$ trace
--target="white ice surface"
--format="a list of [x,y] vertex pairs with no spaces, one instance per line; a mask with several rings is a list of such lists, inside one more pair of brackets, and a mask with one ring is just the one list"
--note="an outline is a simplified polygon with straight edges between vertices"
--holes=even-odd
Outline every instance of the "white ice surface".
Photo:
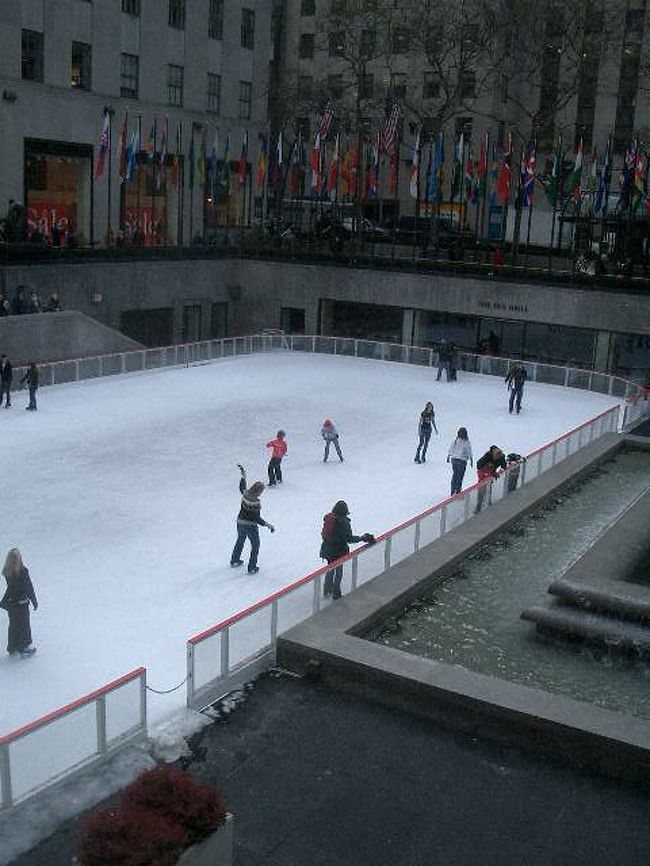
[[[450,473],[444,457],[459,425],[467,426],[476,458],[492,443],[525,454],[614,404],[611,397],[527,383],[521,416],[507,414],[507,391],[501,379],[460,373],[458,383],[435,382],[432,369],[384,362],[282,352],[217,361],[211,364],[109,378],[41,389],[38,414],[23,411],[23,394],[15,396],[11,410],[1,409],[3,518],[0,555],[13,546],[21,548],[41,605],[31,618],[37,654],[27,661],[0,655],[0,733],[7,733],[141,665],[147,666],[149,684],[162,690],[185,678],[185,639],[321,565],[318,556],[322,516],[340,497],[349,501],[354,531],[380,533],[448,495]],[[275,535],[261,529],[260,572],[255,577],[229,567],[239,501],[237,461],[247,466],[249,481],[266,478],[267,442],[281,427],[287,432],[288,454],[283,464],[285,484],[262,494],[262,515],[276,526]],[[427,400],[433,400],[440,435],[432,438],[426,465],[413,464],[418,415]],[[339,427],[345,464],[332,457],[323,465],[320,426],[327,416]],[[157,723],[184,705],[185,687],[165,697],[149,696],[150,722]],[[473,483],[476,474],[468,469],[465,484]],[[0,637],[3,643],[6,618],[2,613]]]

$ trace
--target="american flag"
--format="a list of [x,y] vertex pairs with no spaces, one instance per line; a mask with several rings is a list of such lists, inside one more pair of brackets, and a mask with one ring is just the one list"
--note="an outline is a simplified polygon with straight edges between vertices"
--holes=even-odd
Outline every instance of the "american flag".
[[401,113],[398,102],[394,102],[390,111],[387,108],[385,116],[380,125],[380,138],[379,142],[380,150],[389,153],[392,149],[396,139]]
[[110,147],[110,116],[108,110],[104,114],[104,121],[102,130],[99,137],[94,175],[95,179],[100,178],[104,172],[106,157]]
[[332,104],[328,101],[325,107],[318,117],[315,130],[315,138],[318,134],[321,140],[325,140],[329,133],[332,123],[334,112]]

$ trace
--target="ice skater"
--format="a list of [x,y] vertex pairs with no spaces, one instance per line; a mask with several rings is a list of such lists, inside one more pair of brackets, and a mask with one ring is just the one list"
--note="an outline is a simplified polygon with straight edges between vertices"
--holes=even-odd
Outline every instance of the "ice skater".
[[11,655],[19,655],[23,657],[28,657],[34,654],[36,649],[32,644],[32,640],[29,605],[32,604],[34,610],[38,610],[38,603],[28,569],[24,566],[20,552],[16,547],[8,552],[2,572],[6,580],[7,585],[6,590],[0,602],[0,607],[6,610],[9,618],[7,652]]
[[460,427],[457,432],[456,438],[450,445],[447,457],[447,463],[451,462],[452,467],[451,494],[453,496],[460,493],[462,489],[462,484],[468,462],[473,466],[473,459],[471,443],[468,437],[468,433],[466,427]]
[[279,430],[275,439],[273,439],[266,443],[266,447],[272,449],[271,456],[268,466],[268,470],[269,486],[274,486],[278,483],[282,483],[283,479],[281,466],[282,460],[287,452],[287,445],[285,439],[285,431]]
[[[323,519],[323,526],[321,534],[322,540],[319,556],[330,564],[349,553],[349,543],[364,542],[370,544],[375,544],[374,534],[366,533],[360,536],[353,535],[349,515],[348,504],[342,500],[335,503],[332,509]],[[341,582],[344,565],[340,564],[326,572],[324,584],[324,596],[339,599],[341,595]]]
[[329,418],[324,420],[321,430],[321,435],[325,443],[323,462],[328,462],[330,447],[333,444],[340,462],[344,462],[344,460],[339,443],[339,435],[333,423]]
[[522,364],[516,362],[509,370],[504,380],[510,392],[509,403],[509,413],[512,414],[514,405],[517,414],[520,414],[523,394],[524,384],[527,378],[527,373]]
[[414,462],[419,464],[426,462],[426,455],[431,434],[433,429],[438,436],[438,431],[435,422],[435,414],[432,402],[427,402],[420,416],[418,424],[418,432],[419,440],[414,458]]
[[31,362],[25,374],[20,380],[20,384],[27,383],[29,394],[29,403],[25,410],[37,411],[36,394],[38,387],[39,376],[36,364]]
[[251,547],[247,569],[249,574],[256,574],[260,569],[257,564],[260,545],[259,532],[259,526],[266,526],[272,533],[276,530],[272,524],[262,519],[260,497],[264,489],[264,484],[260,481],[255,482],[247,489],[246,474],[244,468],[238,463],[240,474],[239,489],[242,496],[239,513],[237,519],[237,539],[232,552],[230,562],[232,568],[244,565],[241,556],[245,540],[249,539]]
[[5,409],[11,407],[11,387],[13,374],[12,365],[6,354],[2,354],[0,357],[0,406],[2,406],[3,399],[6,397]]
[[443,372],[445,370],[447,381],[450,381],[451,375],[451,366],[453,354],[453,345],[449,344],[446,339],[441,339],[438,350],[438,367],[436,380],[440,382]]
[[490,485],[486,482],[490,482],[497,478],[500,470],[506,470],[506,463],[503,451],[497,445],[491,445],[486,453],[477,461],[476,465],[478,481],[481,485],[478,490],[477,503],[475,513],[480,512],[484,501],[487,490]]

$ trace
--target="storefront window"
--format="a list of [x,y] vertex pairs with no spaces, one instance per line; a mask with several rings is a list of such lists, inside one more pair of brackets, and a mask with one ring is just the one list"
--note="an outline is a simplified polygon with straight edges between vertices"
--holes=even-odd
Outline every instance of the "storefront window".
[[28,232],[29,238],[34,241],[45,241],[56,246],[86,245],[92,241],[91,224],[91,199],[92,149],[86,146],[28,140],[25,146],[25,185]]
[[177,242],[178,200],[177,188],[174,183],[174,168],[168,165],[161,169],[158,161],[154,164],[146,154],[141,153],[132,181],[122,185],[122,217],[118,243],[128,246],[162,246]]

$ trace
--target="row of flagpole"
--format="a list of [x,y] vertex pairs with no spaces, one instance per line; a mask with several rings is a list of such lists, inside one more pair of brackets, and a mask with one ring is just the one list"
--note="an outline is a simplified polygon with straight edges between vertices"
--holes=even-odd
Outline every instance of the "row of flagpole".
[[[571,202],[581,204],[586,198],[592,216],[607,215],[612,175],[612,141],[610,135],[600,165],[594,148],[589,168],[585,173],[582,137],[576,147],[571,171],[563,173],[565,158],[561,133],[558,137],[550,171],[543,175],[538,172],[538,146],[536,133],[524,144],[516,167],[513,134],[509,133],[498,157],[496,144],[486,130],[481,136],[477,153],[463,130],[455,135],[447,203],[457,210],[460,227],[466,230],[470,206],[474,207],[474,235],[485,234],[485,205],[501,205],[501,235],[504,239],[509,205],[514,204],[517,216],[515,244],[519,241],[521,211],[528,208],[527,244],[529,240],[536,181],[542,184],[553,210],[551,247],[554,241],[556,217]],[[358,194],[363,200],[380,198],[381,165],[385,165],[387,197],[399,201],[399,168],[403,121],[398,103],[393,103],[373,134],[350,139],[345,147],[341,132],[333,130],[334,108],[328,102],[317,118],[311,143],[306,142],[300,129],[287,150],[282,128],[272,136],[269,131],[259,134],[257,166],[253,176],[256,190],[266,204],[266,214],[274,206],[279,214],[288,183],[291,198],[302,197],[333,202],[355,199]],[[177,123],[174,147],[170,147],[168,118],[153,119],[146,143],[142,138],[142,120],[139,115],[131,132],[126,111],[116,146],[119,183],[131,184],[141,163],[151,166],[153,190],[162,191],[166,168],[171,167],[171,182],[179,191],[179,238],[182,238],[184,142],[182,121]],[[193,233],[195,186],[215,201],[220,191],[231,194],[231,132],[222,137],[217,127],[209,144],[207,125],[192,121],[187,162],[190,203],[190,237]],[[424,142],[421,128],[412,130],[412,152],[407,194],[415,201],[416,214],[422,204],[435,211],[443,203],[446,180],[445,133],[441,130]],[[618,206],[632,215],[642,206],[648,210],[647,177],[648,154],[636,139],[629,144],[620,173]],[[97,150],[94,179],[102,178],[108,161],[108,214],[107,237],[111,235],[110,196],[113,109],[106,107]],[[237,191],[244,195],[250,174],[248,130],[243,131],[236,167]]]

